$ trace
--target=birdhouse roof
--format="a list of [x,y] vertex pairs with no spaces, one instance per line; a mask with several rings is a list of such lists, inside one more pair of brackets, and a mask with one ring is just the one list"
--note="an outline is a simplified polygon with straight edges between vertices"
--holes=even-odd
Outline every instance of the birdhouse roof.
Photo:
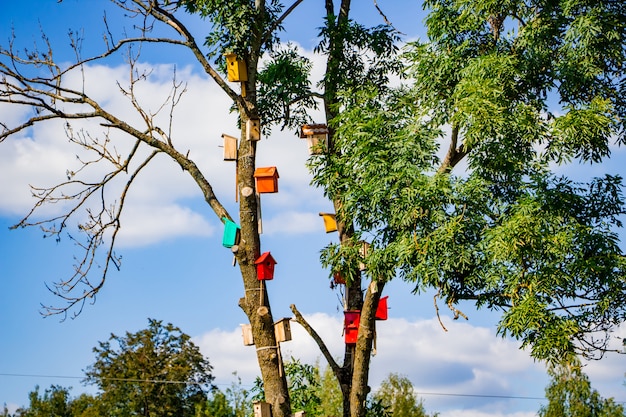
[[255,264],[260,264],[266,262],[270,262],[274,264],[276,264],[277,263],[273,257],[272,257],[270,252],[264,252],[255,262]]
[[309,136],[325,134],[330,133],[326,124],[306,124],[301,127],[300,132],[300,137],[305,138]]
[[278,172],[276,167],[261,167],[255,169],[254,176],[255,178],[262,177],[274,177],[278,178],[279,177]]

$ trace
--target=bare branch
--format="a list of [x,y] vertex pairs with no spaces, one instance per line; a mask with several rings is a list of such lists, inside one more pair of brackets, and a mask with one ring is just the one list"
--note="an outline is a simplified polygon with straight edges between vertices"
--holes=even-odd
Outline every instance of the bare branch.
[[296,308],[295,304],[291,304],[290,307],[291,311],[293,312],[295,317],[295,321],[301,325],[313,339],[317,344],[332,370],[336,377],[340,382],[342,380],[341,375],[342,370],[335,360],[322,339],[319,335],[306,320],[302,315]]

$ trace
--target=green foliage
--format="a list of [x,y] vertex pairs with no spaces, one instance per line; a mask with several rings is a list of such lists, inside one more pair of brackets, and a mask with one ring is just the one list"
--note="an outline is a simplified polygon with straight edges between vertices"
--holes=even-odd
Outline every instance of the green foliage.
[[539,417],[621,417],[625,415],[623,406],[618,404],[612,399],[603,399],[596,390],[592,388],[589,379],[582,371],[580,365],[562,365],[549,369],[552,380],[546,390],[547,405],[540,408]]
[[320,388],[320,376],[318,367],[311,365],[301,363],[298,359],[293,358],[285,364],[285,372],[287,376],[289,387],[289,393],[293,410],[299,411],[304,410],[307,416],[312,416],[319,415],[321,400],[319,396]]
[[257,91],[259,112],[265,126],[281,123],[281,128],[294,129],[309,121],[307,111],[317,107],[311,89],[309,78],[312,65],[308,59],[298,55],[295,47],[289,45],[285,48],[270,54],[270,59],[258,73],[259,86]]
[[[212,26],[211,30],[205,41],[205,45],[211,49],[210,56],[217,56],[218,60],[222,60],[221,54],[228,52],[236,53],[240,58],[247,60],[254,45],[265,46],[269,51],[278,40],[273,33],[267,33],[277,22],[283,7],[279,0],[264,2],[265,8],[257,9],[255,0],[238,0],[226,2],[215,0],[184,0],[179,3],[190,13],[198,14],[207,20]],[[276,29],[280,29],[279,25]]]
[[[339,204],[338,218],[357,226],[352,245],[331,245],[322,252],[322,264],[347,276],[356,263],[365,262],[370,279],[389,280],[397,274],[414,283],[416,291],[434,287],[449,306],[462,299],[474,300],[478,306],[502,310],[499,334],[520,339],[536,358],[562,362],[577,353],[596,358],[606,350],[607,335],[626,318],[626,267],[617,232],[624,209],[622,178],[608,175],[577,183],[551,171],[562,162],[598,163],[610,156],[610,140],[624,141],[623,64],[626,58],[624,9],[607,0],[588,4],[581,1],[525,3],[517,1],[434,0],[426,2],[429,41],[413,43],[404,56],[414,85],[396,90],[364,83],[358,87],[346,85],[335,112],[332,152],[310,160],[315,184]],[[358,253],[358,240],[372,241],[371,251],[364,260]],[[450,150],[443,161],[436,157],[442,139],[450,139]],[[587,60],[581,67],[576,63],[583,58]],[[467,168],[455,175],[456,167]]]
[[112,334],[108,341],[99,343],[99,347],[93,348],[96,355],[96,362],[87,368],[85,382],[97,384],[101,391],[100,397],[103,403],[112,414],[119,416],[139,414],[146,416],[194,416],[195,405],[204,399],[213,379],[210,365],[187,335],[171,324],[163,325],[161,321],[150,319],[148,328],[134,333],[127,332],[123,337]]
[[34,391],[29,393],[29,408],[17,410],[17,415],[21,417],[47,417],[51,416],[60,417],[72,417],[71,408],[71,398],[69,393],[69,389],[57,385],[53,385],[44,391],[43,395],[39,395],[39,387],[37,386]]
[[252,399],[249,391],[243,388],[240,377],[237,377],[237,381],[232,383],[224,392],[216,388],[212,389],[209,397],[205,402],[196,405],[196,412],[194,417],[249,417],[252,413]]
[[329,104],[334,104],[335,94],[340,91],[345,91],[364,85],[386,86],[389,74],[400,72],[400,64],[396,58],[398,35],[393,29],[386,25],[369,28],[348,19],[339,19],[333,15],[328,15],[319,34],[321,41],[314,51],[329,56],[328,64],[323,83]]
[[380,387],[373,396],[375,401],[378,401],[378,408],[382,408],[386,410],[386,415],[400,417],[428,417],[423,405],[423,402],[417,398],[412,384],[408,378],[394,373],[392,373],[382,382]]

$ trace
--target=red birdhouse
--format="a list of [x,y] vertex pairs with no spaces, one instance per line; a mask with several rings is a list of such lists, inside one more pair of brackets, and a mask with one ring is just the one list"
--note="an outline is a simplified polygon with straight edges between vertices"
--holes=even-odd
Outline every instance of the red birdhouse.
[[345,278],[342,276],[340,272],[335,272],[333,275],[335,285],[336,284],[346,284]]
[[257,276],[258,280],[272,280],[274,275],[274,267],[277,262],[274,259],[269,252],[265,252],[254,262],[257,266]]
[[375,319],[380,320],[387,320],[388,316],[388,309],[387,302],[388,296],[380,297],[375,316]]
[[276,167],[263,167],[261,168],[257,168],[254,173],[254,176],[256,180],[256,191],[258,194],[265,193],[274,193],[278,192],[278,180],[279,176]]
[[358,331],[360,320],[360,311],[345,311],[344,314],[345,319],[344,324],[345,344],[357,344]]

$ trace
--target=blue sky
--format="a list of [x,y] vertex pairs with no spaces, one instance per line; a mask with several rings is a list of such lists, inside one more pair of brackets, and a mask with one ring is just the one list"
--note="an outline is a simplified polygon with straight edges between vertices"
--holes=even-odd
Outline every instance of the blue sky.
[[[27,404],[27,395],[37,384],[43,389],[53,384],[74,387],[73,394],[92,389],[79,384],[83,371],[94,359],[92,348],[110,336],[147,327],[147,317],[171,322],[195,339],[214,366],[218,384],[229,385],[235,370],[248,385],[257,374],[254,350],[243,346],[239,325],[247,320],[236,304],[244,292],[237,268],[232,267],[232,254],[221,245],[221,223],[205,204],[193,182],[180,169],[163,157],[140,179],[124,214],[119,251],[123,256],[121,272],[112,272],[93,305],[87,305],[79,317],[60,322],[58,317],[41,318],[40,304],[60,304],[44,285],[69,275],[76,248],[67,237],[59,242],[44,238],[38,229],[9,230],[32,206],[28,184],[47,186],[64,179],[66,170],[76,166],[76,150],[67,143],[60,123],[38,126],[0,145],[0,272],[0,402],[13,407]],[[542,397],[547,380],[542,365],[534,363],[514,342],[495,337],[496,315],[464,306],[469,322],[452,322],[443,310],[446,333],[435,319],[432,294],[412,295],[410,285],[396,280],[387,286],[384,294],[389,296],[389,320],[378,325],[378,352],[372,363],[371,383],[374,388],[390,371],[407,375],[424,398],[428,411],[442,411],[442,417],[532,416],[539,407],[540,400],[501,397]],[[331,211],[331,204],[309,185],[306,144],[290,132],[275,132],[259,144],[257,166],[276,166],[280,174],[278,194],[262,195],[263,225],[262,246],[278,261],[275,279],[267,284],[274,317],[290,317],[289,305],[294,302],[321,333],[338,357],[342,351],[340,293],[329,288],[327,274],[319,265],[318,251],[337,236],[325,233],[318,212]],[[196,67],[189,54],[173,49],[143,50],[141,64],[154,70],[140,93],[147,106],[159,104],[168,93],[174,64],[179,78],[189,86],[175,115],[176,140],[197,162],[233,216],[237,216],[234,194],[234,164],[222,161],[221,133],[236,135],[236,119],[228,111],[228,98]],[[39,39],[39,25],[48,35],[59,57],[69,59],[67,30],[84,28],[84,45],[86,53],[101,47],[102,17],[105,8],[113,30],[130,24],[106,1],[40,0],[27,2],[7,2],[0,17],[0,44],[6,45],[13,25],[19,45],[30,46]],[[128,104],[118,93],[115,81],[126,82],[128,74],[120,59],[86,69],[87,90],[115,111],[133,118]],[[295,40],[316,65],[313,76],[320,77],[322,60],[312,54],[324,2],[305,0],[285,23],[285,39]],[[395,26],[409,38],[423,35],[421,4],[417,1],[381,0],[377,2]],[[611,357],[586,368],[603,395],[625,401],[621,358]],[[320,355],[308,336],[294,324],[292,341],[284,344],[282,351],[313,363]],[[382,23],[372,1],[353,2],[354,16],[369,25]],[[188,18],[189,26],[201,37],[205,35],[205,23]],[[2,120],[21,117],[14,109],[1,107]],[[583,169],[616,173],[610,164]],[[441,393],[488,396],[478,397],[432,395]],[[623,151],[616,150],[616,160],[623,160]],[[51,207],[48,214],[63,207]]]

